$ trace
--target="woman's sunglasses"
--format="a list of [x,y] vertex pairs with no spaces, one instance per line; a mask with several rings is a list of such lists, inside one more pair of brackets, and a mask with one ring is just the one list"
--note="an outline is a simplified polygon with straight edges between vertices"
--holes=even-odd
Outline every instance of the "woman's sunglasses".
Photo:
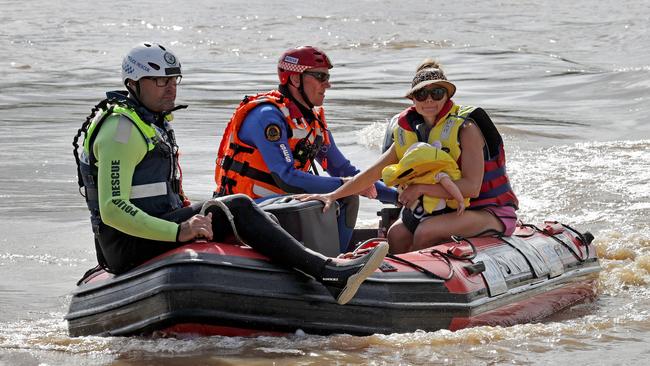
[[309,71],[304,71],[303,74],[306,74],[313,77],[314,78],[318,81],[322,83],[329,81],[330,77],[330,74],[325,72]]
[[426,100],[430,95],[434,101],[438,101],[443,99],[447,92],[446,88],[435,88],[431,89],[423,88],[413,92],[412,96],[418,101],[422,102]]

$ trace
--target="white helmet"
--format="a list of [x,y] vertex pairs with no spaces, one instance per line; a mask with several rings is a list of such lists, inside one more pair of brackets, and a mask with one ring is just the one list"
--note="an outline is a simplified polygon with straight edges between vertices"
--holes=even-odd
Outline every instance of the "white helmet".
[[131,49],[127,55],[123,58],[122,67],[122,79],[125,85],[128,78],[137,82],[140,78],[149,76],[158,77],[177,76],[181,75],[181,64],[177,57],[170,51],[159,44],[155,43],[144,42]]

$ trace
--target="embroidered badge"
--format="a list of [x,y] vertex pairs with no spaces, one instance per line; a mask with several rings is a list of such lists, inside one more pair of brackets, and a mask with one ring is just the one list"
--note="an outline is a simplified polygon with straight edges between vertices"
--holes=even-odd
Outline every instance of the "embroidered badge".
[[299,60],[298,58],[287,55],[286,57],[285,55],[284,61],[293,64],[298,64]]
[[271,124],[266,127],[265,132],[266,139],[271,142],[275,142],[281,139],[281,131],[280,127],[276,124]]
[[446,120],[441,133],[441,139],[446,140],[448,139],[451,133],[452,128],[454,123],[454,121]]
[[176,59],[174,55],[168,52],[165,52],[164,56],[163,56],[165,61],[170,65],[174,65],[176,63]]
[[402,129],[398,129],[398,135],[397,133],[398,141],[399,145],[404,146],[406,143],[406,138],[405,134]]

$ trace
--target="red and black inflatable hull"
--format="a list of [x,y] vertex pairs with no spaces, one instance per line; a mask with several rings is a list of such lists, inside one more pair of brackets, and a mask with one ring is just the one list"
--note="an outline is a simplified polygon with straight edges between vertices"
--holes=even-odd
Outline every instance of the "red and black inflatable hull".
[[[345,305],[338,305],[324,287],[314,280],[294,271],[279,267],[249,248],[219,243],[196,243],[179,248],[149,262],[126,274],[115,277],[102,271],[86,279],[74,293],[66,318],[71,336],[100,335],[140,335],[154,332],[233,335],[277,334],[292,333],[299,329],[312,334],[348,333],[357,335],[461,328],[482,325],[508,325],[539,320],[569,306],[596,297],[595,285],[600,267],[591,243],[578,233],[562,229],[544,232],[532,227],[522,227],[512,238],[484,237],[439,244],[432,249],[400,255],[398,259],[387,258],[382,266],[360,288],[353,300]],[[476,247],[474,259],[459,259],[474,253]]]

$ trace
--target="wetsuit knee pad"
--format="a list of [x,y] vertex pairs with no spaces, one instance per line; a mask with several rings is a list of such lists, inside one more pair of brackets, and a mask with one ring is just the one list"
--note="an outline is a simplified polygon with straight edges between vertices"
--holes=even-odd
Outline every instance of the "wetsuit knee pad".
[[220,199],[231,209],[234,209],[251,207],[255,204],[252,199],[248,196],[243,194],[235,194],[231,195],[225,196]]

